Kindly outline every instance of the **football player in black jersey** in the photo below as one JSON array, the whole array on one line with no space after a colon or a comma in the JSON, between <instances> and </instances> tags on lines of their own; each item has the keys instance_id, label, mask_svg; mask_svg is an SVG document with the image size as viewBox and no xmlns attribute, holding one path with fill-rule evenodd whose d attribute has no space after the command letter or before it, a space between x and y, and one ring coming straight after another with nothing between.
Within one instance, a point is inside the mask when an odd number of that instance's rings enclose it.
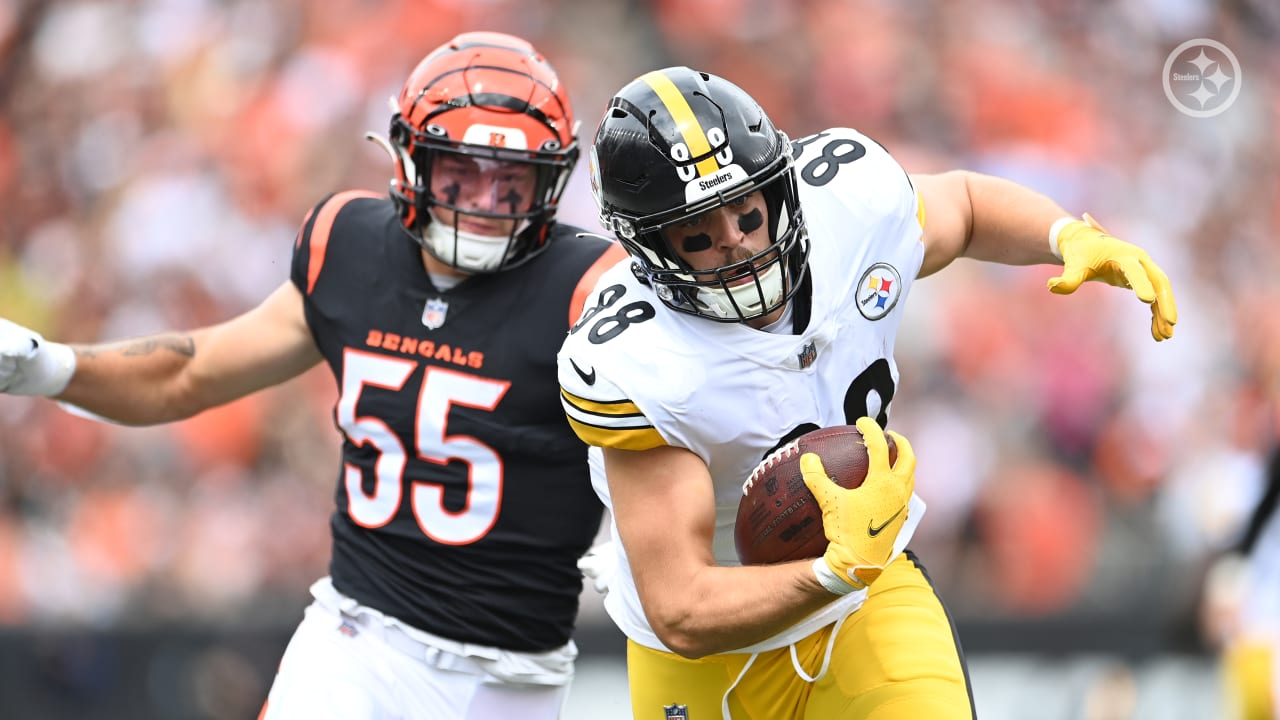
<instances>
[{"instance_id":1,"label":"football player in black jersey","mask_svg":"<svg viewBox=\"0 0 1280 720\"><path fill-rule=\"evenodd\" d=\"M373 137L390 152L396 172L388 196L351 190L327 197L306 216L294 246L291 277L254 310L215 326L110 344L74 347L47 341L28 329L0 319L0 392L50 396L124 424L143 425L177 420L287 380L324 360L340 389L335 415L343 440L329 575L312 586L314 599L285 653L262 716L269 718L388 718L552 720L563 708L576 652L571 637L582 581L576 565L597 531L603 509L590 488L585 446L571 430L559 406L555 355L596 277L626 253L618 246L555 223L557 204L580 150L566 90L547 61L522 39L496 33L464 33L431 53L413 71L396 102L388 139Z\"/></svg>"}]
</instances>

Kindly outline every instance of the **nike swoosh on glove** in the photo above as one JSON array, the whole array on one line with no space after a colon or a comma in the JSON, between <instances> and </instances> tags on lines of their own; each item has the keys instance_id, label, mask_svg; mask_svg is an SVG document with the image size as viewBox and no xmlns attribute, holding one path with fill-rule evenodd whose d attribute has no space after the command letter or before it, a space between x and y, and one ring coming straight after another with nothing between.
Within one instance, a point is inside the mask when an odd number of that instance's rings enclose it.
<instances>
[{"instance_id":1,"label":"nike swoosh on glove","mask_svg":"<svg viewBox=\"0 0 1280 720\"><path fill-rule=\"evenodd\" d=\"M1114 286L1132 289L1140 300L1150 305L1152 313L1151 335L1158 342L1172 337L1177 318L1177 310L1170 282L1167 276L1144 250L1111 235L1086 213L1083 221L1073 221L1062 227L1057 238L1059 253L1064 262L1063 273L1048 280L1048 289L1055 294L1071 294L1084 282L1096 279Z\"/></svg>"},{"instance_id":2,"label":"nike swoosh on glove","mask_svg":"<svg viewBox=\"0 0 1280 720\"><path fill-rule=\"evenodd\" d=\"M851 489L843 488L829 478L818 455L806 452L800 459L802 478L821 508L825 533L829 542L826 553L814 562L814 572L827 591L843 594L864 588L875 581L893 558L895 541L908 516L908 503L913 493L916 459L908 440L896 433L891 433L897 446L897 461L890 467L888 446L884 432L872 418L864 417L855 421L867 449L869 460L865 479L859 487Z\"/></svg>"},{"instance_id":3,"label":"nike swoosh on glove","mask_svg":"<svg viewBox=\"0 0 1280 720\"><path fill-rule=\"evenodd\" d=\"M74 373L76 362L74 351L67 345L45 341L38 333L0 317L0 392L15 395L52 397L62 393Z\"/></svg>"}]
</instances>

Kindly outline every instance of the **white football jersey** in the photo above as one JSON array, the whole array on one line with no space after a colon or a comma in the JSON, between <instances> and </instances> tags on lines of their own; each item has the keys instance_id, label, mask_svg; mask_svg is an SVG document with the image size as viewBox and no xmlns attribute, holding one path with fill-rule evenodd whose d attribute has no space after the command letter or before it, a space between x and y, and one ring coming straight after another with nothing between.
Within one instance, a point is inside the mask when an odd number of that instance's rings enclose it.
<instances>
[{"instance_id":1,"label":"white football jersey","mask_svg":"<svg viewBox=\"0 0 1280 720\"><path fill-rule=\"evenodd\" d=\"M621 262L601 277L585 312L567 338L558 356L562 399L571 424L589 446L641 450L667 445L689 449L705 462L713 479L717 506L714 552L719 565L739 565L734 542L734 525L744 480L768 453L802 429L850 424L864 414L884 420L899 377L892 352L906 296L923 260L922 211L906 173L880 145L851 129L837 128L797 141L796 172L802 208L810 239L811 315L803 333L767 332L739 323L721 323L671 310ZM626 636L645 646L668 651L646 621L621 543L617 543L620 565L604 605ZM780 635L741 651L761 651L787 645L861 606L864 591L844 596ZM903 550L925 508L915 496L895 549ZM603 502L612 509L607 484L600 471L592 480Z\"/></svg>"}]
</instances>

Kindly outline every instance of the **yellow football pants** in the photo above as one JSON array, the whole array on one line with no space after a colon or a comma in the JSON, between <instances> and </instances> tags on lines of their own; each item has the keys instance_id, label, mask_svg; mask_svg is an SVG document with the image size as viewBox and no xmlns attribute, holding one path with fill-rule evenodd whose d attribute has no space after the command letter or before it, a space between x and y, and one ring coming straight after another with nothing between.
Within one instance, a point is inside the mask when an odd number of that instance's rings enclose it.
<instances>
[{"instance_id":1,"label":"yellow football pants","mask_svg":"<svg viewBox=\"0 0 1280 720\"><path fill-rule=\"evenodd\" d=\"M1223 655L1223 679L1226 685L1228 699L1232 706L1230 712L1224 716L1244 720L1271 720L1277 716L1277 706L1280 700L1276 695L1280 688L1280 673L1274 665L1276 660L1271 642L1242 640L1234 643L1226 649Z\"/></svg>"},{"instance_id":2,"label":"yellow football pants","mask_svg":"<svg viewBox=\"0 0 1280 720\"><path fill-rule=\"evenodd\" d=\"M897 557L871 587L865 604L839 626L826 674L813 683L806 682L795 670L788 647L760 653L728 697L729 716L735 720L960 720L972 720L974 713L966 665L947 613L914 556L907 552ZM686 717L692 720L722 719L722 701L752 655L746 654L721 654L693 660L628 642L628 668L633 714L636 718ZM818 675L834 624L795 643L796 657L807 676ZM672 705L672 714L661 714Z\"/></svg>"}]
</instances>

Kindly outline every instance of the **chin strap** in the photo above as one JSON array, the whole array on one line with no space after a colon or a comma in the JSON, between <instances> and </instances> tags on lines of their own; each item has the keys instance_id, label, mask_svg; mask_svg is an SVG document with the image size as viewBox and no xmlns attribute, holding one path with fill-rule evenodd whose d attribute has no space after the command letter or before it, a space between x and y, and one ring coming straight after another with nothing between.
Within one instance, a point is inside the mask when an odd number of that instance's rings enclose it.
<instances>
[{"instance_id":1,"label":"chin strap","mask_svg":"<svg viewBox=\"0 0 1280 720\"><path fill-rule=\"evenodd\" d=\"M763 309L774 304L781 298L784 289L780 264L776 263L758 275L759 291L756 282L745 283L727 291L717 288L697 288L695 302L710 313L722 318L736 318L740 314L755 317L764 315Z\"/></svg>"},{"instance_id":2,"label":"chin strap","mask_svg":"<svg viewBox=\"0 0 1280 720\"><path fill-rule=\"evenodd\" d=\"M465 272L487 272L497 270L517 251L518 245L515 239L531 225L525 219L511 236L488 236L453 228L432 216L431 221L424 230L423 240L429 251L443 262Z\"/></svg>"}]
</instances>

